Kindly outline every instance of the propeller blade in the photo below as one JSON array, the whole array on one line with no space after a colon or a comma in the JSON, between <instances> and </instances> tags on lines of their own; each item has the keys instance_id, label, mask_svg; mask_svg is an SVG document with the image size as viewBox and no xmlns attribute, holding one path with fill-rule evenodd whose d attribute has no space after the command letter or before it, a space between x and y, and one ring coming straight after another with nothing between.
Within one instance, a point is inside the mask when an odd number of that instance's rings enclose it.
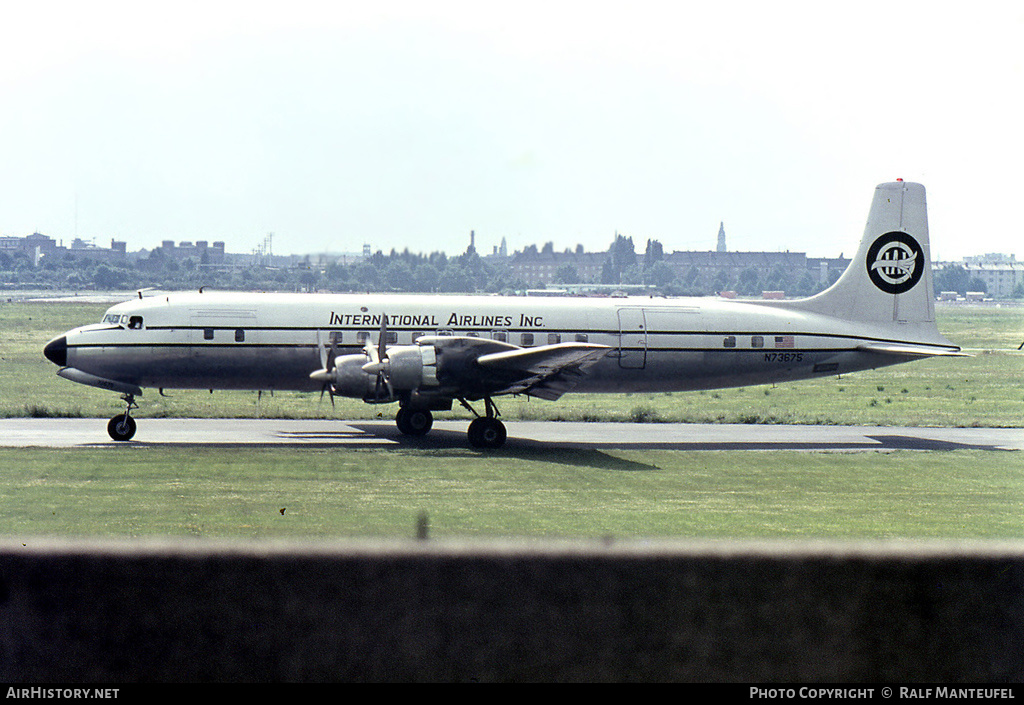
<instances>
[{"instance_id":1,"label":"propeller blade","mask_svg":"<svg viewBox=\"0 0 1024 705\"><path fill-rule=\"evenodd\" d=\"M365 343L364 348L364 353L371 362L378 362L379 358L377 352L377 348L374 347L372 340L368 337Z\"/></svg>"},{"instance_id":2,"label":"propeller blade","mask_svg":"<svg viewBox=\"0 0 1024 705\"><path fill-rule=\"evenodd\" d=\"M324 345L319 328L316 332L317 347L320 353L321 367L326 370L329 369L328 364L327 351Z\"/></svg>"},{"instance_id":3,"label":"propeller blade","mask_svg":"<svg viewBox=\"0 0 1024 705\"><path fill-rule=\"evenodd\" d=\"M333 385L328 382L321 387L320 402L322 405L322 400L325 392L329 394L331 403L333 408L335 408L334 394L333 389Z\"/></svg>"},{"instance_id":4,"label":"propeller blade","mask_svg":"<svg viewBox=\"0 0 1024 705\"><path fill-rule=\"evenodd\" d=\"M386 313L382 311L381 316L381 325L379 333L378 346L378 360L384 360L386 356L387 318Z\"/></svg>"},{"instance_id":5,"label":"propeller blade","mask_svg":"<svg viewBox=\"0 0 1024 705\"><path fill-rule=\"evenodd\" d=\"M335 360L337 357L338 345L338 335L334 333L329 334L330 340L330 347L328 355L328 361L329 365L326 369L333 369Z\"/></svg>"}]
</instances>

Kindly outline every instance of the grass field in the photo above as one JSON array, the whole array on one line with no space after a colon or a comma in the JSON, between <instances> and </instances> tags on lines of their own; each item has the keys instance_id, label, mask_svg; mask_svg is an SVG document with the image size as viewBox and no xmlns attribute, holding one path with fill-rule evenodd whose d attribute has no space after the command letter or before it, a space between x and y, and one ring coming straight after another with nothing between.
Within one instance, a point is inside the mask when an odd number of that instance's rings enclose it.
<instances>
[{"instance_id":1,"label":"grass field","mask_svg":"<svg viewBox=\"0 0 1024 705\"><path fill-rule=\"evenodd\" d=\"M1024 464L1019 453L986 451L861 453L622 451L543 450L527 455L502 452L486 455L473 451L260 449L244 452L198 448L158 450L122 446L113 449L0 450L0 493L4 499L0 536L178 537L252 539L368 537L413 538L421 512L428 518L431 538L712 538L957 539L1024 538Z\"/></svg>"},{"instance_id":2,"label":"grass field","mask_svg":"<svg viewBox=\"0 0 1024 705\"><path fill-rule=\"evenodd\" d=\"M857 453L626 451L571 451L555 448L523 453L389 448L376 450L155 448L127 446L63 450L0 449L0 535L29 541L36 536L138 537L155 536L246 539L376 537L413 537L420 514L428 518L431 537L530 538L944 538L951 539L1024 538L1024 455L984 451ZM508 399L500 404L504 417L534 419L704 421L956 426L1024 426L1024 356L1016 350L1024 335L1024 308L957 307L940 309L940 326L948 337L974 354L972 358L923 361L837 379L701 393L618 396L568 396L558 403ZM0 303L0 322L5 334L0 363L0 416L110 416L121 407L116 395L62 381L40 353L46 340L77 324L98 320L106 306ZM137 416L254 416L358 418L383 411L354 401L334 408L312 395L229 393L178 392L170 399L147 393Z\"/></svg>"}]
</instances>

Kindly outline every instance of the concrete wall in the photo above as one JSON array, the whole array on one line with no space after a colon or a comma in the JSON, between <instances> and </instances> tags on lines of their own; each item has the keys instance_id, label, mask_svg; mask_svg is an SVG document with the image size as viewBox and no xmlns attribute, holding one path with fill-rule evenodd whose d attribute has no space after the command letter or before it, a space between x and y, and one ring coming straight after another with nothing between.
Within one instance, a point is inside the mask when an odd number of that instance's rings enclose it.
<instances>
[{"instance_id":1,"label":"concrete wall","mask_svg":"<svg viewBox=\"0 0 1024 705\"><path fill-rule=\"evenodd\" d=\"M1024 680L1024 548L1019 544L950 545L751 543L509 544L416 542L313 545L115 543L85 544L25 540L0 543L0 682L405 681L748 681L995 682Z\"/></svg>"}]
</instances>

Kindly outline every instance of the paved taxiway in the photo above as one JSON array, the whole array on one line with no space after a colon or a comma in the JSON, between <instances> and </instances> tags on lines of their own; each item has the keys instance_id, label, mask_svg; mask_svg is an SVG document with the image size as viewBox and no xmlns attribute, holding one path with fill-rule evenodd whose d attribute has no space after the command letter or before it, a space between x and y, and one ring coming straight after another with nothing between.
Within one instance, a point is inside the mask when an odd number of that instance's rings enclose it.
<instances>
[{"instance_id":1,"label":"paved taxiway","mask_svg":"<svg viewBox=\"0 0 1024 705\"><path fill-rule=\"evenodd\" d=\"M781 425L587 423L507 421L508 440L502 452L540 446L616 449L855 451L976 449L996 451L1024 450L1024 429ZM138 434L128 445L153 447L198 445L209 446L292 446L385 447L402 445L419 448L467 447L467 421L437 421L429 435L420 439L401 436L392 420L162 419L138 418ZM1 419L0 424L0 447L99 447L124 445L108 439L105 419Z\"/></svg>"}]
</instances>

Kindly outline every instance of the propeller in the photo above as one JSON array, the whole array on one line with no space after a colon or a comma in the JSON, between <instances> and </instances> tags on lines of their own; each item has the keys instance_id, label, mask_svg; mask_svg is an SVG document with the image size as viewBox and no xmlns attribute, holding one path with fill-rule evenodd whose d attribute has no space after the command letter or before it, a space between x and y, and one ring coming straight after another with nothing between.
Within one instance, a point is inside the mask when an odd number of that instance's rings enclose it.
<instances>
[{"instance_id":1,"label":"propeller","mask_svg":"<svg viewBox=\"0 0 1024 705\"><path fill-rule=\"evenodd\" d=\"M387 323L387 315L382 310L381 317L381 324L376 349L371 340L367 340L364 350L369 362L362 366L362 370L367 373L376 375L374 396L377 400L382 398L380 393L382 384L387 387L388 397L393 396L393 391L388 376L390 366L386 353Z\"/></svg>"},{"instance_id":2,"label":"propeller","mask_svg":"<svg viewBox=\"0 0 1024 705\"><path fill-rule=\"evenodd\" d=\"M389 379L390 371L390 362L387 357L387 316L382 312L379 336L376 347L371 339L367 339L363 352L368 361L362 365L362 370L368 374L375 375L374 400L390 400L393 396L393 389ZM332 337L330 351L324 344L320 330L316 330L317 342L322 367L309 375L311 379L322 383L321 400L325 392L330 394L333 406L334 402L337 348L337 339ZM382 387L386 387L386 395L382 394Z\"/></svg>"},{"instance_id":3,"label":"propeller","mask_svg":"<svg viewBox=\"0 0 1024 705\"><path fill-rule=\"evenodd\" d=\"M332 406L335 407L334 396L333 378L334 368L334 361L337 355L336 338L331 335L331 345L329 351L325 346L321 337L321 331L318 329L316 333L317 339L317 346L320 353L321 369L309 374L312 379L323 382L320 395L321 403L325 392L329 394Z\"/></svg>"}]
</instances>

